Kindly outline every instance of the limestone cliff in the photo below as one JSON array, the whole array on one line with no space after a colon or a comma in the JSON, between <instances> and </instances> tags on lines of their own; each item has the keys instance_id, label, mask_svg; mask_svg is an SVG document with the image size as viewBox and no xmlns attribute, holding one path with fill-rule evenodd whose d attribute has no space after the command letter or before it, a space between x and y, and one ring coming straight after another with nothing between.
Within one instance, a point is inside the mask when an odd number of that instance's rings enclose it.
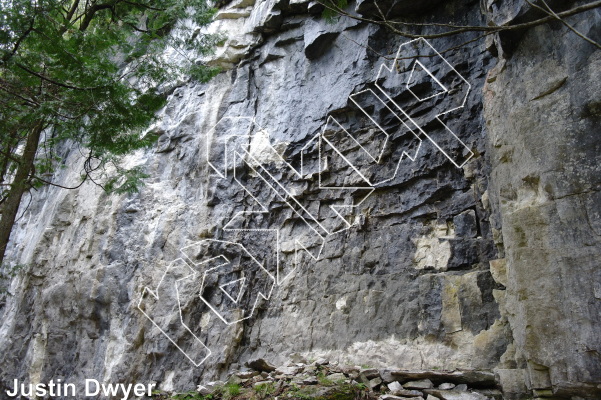
<instances>
[{"instance_id":1,"label":"limestone cliff","mask_svg":"<svg viewBox=\"0 0 601 400\"><path fill-rule=\"evenodd\" d=\"M108 382L156 382L163 390L188 390L242 368L245 362L262 357L278 365L297 352L308 358L328 357L341 363L423 370L473 369L494 371L506 399L551 395L592 399L601 397L601 141L598 130L601 116L601 52L559 22L482 37L475 32L429 40L452 68L425 59L408 86L396 87L387 80L393 98L403 100L429 136L413 134L411 127L384 113L388 108L367 100L365 109L380 116L391 135L384 140L377 119L369 119L352 96L374 89L382 65L389 65L406 39L370 23L341 18L332 23L322 20L318 3L301 0L237 0L223 4L211 29L224 33L227 39L211 60L224 71L207 84L180 82L174 88L154 130L161 135L156 148L128 157L128 165L141 165L150 176L145 187L136 195L108 196L91 183L70 191L50 187L34 192L13 233L7 260L23 266L0 301L0 382L5 386L15 378L34 383L58 378L70 383L92 378ZM540 17L525 1L397 1L377 2L390 14L417 23L451 21L456 25L518 24ZM215 242L243 242L248 252L220 249L242 263L262 262L244 276L235 266L228 273L232 281L249 283L245 298L226 291L203 291L207 303L198 300L196 283L160 294L158 303L144 303L143 291L184 278ZM599 10L565 19L586 35L601 41ZM78 178L79 152L70 151L55 181L67 185ZM466 87L458 77L470 84L456 109L443 102L446 86ZM328 143L345 147L323 161L315 136L332 132ZM242 302L221 320L209 299L223 308L227 297ZM349 6L367 17L377 12L372 1L359 0ZM239 135L241 151L218 149L225 135ZM230 324L253 306L258 294L271 291L269 301L260 301L250 318ZM332 224L321 243L303 212L315 217L314 226ZM381 144L383 161L365 164L362 160ZM415 27L417 36L437 33L440 26ZM331 206L348 206L342 214L349 226L336 219ZM280 229L281 247L274 250L274 233L264 229ZM440 121L435 118L437 106L453 110ZM217 177L214 166L225 168L226 177ZM140 311L139 305L155 318L156 326ZM279 272L290 277L270 285ZM307 164L309 173L292 173ZM301 242L310 251L295 253ZM314 248L322 249L315 259L309 255ZM278 196L276 186L291 196Z\"/></svg>"}]
</instances>

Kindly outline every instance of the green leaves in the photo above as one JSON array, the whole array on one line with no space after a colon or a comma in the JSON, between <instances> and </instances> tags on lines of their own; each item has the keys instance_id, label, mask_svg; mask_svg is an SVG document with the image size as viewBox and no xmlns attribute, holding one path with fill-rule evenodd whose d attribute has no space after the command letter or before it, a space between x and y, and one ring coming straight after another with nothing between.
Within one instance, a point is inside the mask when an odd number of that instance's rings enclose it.
<instances>
[{"instance_id":1,"label":"green leaves","mask_svg":"<svg viewBox=\"0 0 601 400\"><path fill-rule=\"evenodd\" d=\"M320 1L326 8L322 13L322 17L327 20L326 21L330 22L334 22L335 19L340 15L337 11L337 9L345 9L348 5L348 0L324 0Z\"/></svg>"},{"instance_id":2,"label":"green leaves","mask_svg":"<svg viewBox=\"0 0 601 400\"><path fill-rule=\"evenodd\" d=\"M148 178L150 175L145 174L140 167L135 167L129 170L121 169L109 179L104 186L106 191L109 193L123 194L127 193L131 194L137 192L142 184L143 179Z\"/></svg>"},{"instance_id":3,"label":"green leaves","mask_svg":"<svg viewBox=\"0 0 601 400\"><path fill-rule=\"evenodd\" d=\"M38 170L30 173L50 173L56 165L55 149L61 142L87 149L94 165L118 165L120 157L153 144L157 137L142 135L166 101L159 89L182 75L205 83L219 71L194 60L211 52L219 36L199 34L200 28L210 23L215 12L205 0L2 0L0 4L0 129L5 132L7 139L0 139L0 166L19 163L18 149L33 127L43 120L47 131L43 144L45 151L38 154ZM127 192L137 189L145 174L138 170L125 171L118 168L116 175L107 179L103 185L108 191ZM177 60L165 59L164 52L169 47L186 56ZM10 167L0 170L0 183L10 179ZM86 176L92 171L85 169Z\"/></svg>"}]
</instances>

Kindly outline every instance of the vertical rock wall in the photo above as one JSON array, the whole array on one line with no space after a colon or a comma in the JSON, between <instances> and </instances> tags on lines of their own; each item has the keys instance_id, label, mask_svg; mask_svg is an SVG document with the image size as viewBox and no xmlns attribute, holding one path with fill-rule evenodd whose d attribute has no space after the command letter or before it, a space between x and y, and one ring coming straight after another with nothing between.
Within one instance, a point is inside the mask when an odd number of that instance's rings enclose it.
<instances>
[{"instance_id":1,"label":"vertical rock wall","mask_svg":"<svg viewBox=\"0 0 601 400\"><path fill-rule=\"evenodd\" d=\"M599 396L601 378L600 333L601 299L598 292L601 282L601 233L599 229L601 153L599 101L601 65L601 51L557 22L529 30L515 43L515 49L490 72L484 94L484 103L491 162L491 196L499 217L494 226L502 231L505 259L501 263L507 274L507 293L503 307L511 325L515 344L515 366L523 371L500 371L506 381L519 381L518 377L527 376L532 389L539 395L553 393L566 395ZM591 12L586 17L567 18L576 29L598 41L601 37L599 12Z\"/></svg>"},{"instance_id":2,"label":"vertical rock wall","mask_svg":"<svg viewBox=\"0 0 601 400\"><path fill-rule=\"evenodd\" d=\"M14 232L8 259L24 266L0 302L0 382L5 385L15 378L36 383L56 379L78 383L88 377L110 382L155 381L163 390L190 390L198 383L221 377L253 358L264 357L277 364L296 352L310 358L325 356L342 363L414 369L495 369L508 397L555 392L594 396L599 377L599 253L598 139L592 133L599 118L598 90L599 52L558 26L536 28L522 37L498 37L497 46L483 38L457 48L478 35L471 34L431 41L442 54L472 86L464 107L445 120L475 156L459 169L431 142L424 139L414 162L405 158L395 178L383 184L348 217L355 226L327 238L320 261L306 260L283 285L279 285L249 320L227 326L199 301L183 304L187 324L213 353L197 368L137 308L143 288L155 288L172 261L183 255L180 249L204 239L231 240L225 226L238 212L252 210L257 192L269 211L257 224L302 237L308 233L281 200L259 181L249 166L240 169L251 192L246 192L232 179L212 178L204 150L220 138L210 129L224 117L250 116L270 134L268 143L254 135L249 145L261 164L281 182L294 188L296 197L314 213L325 216L329 205L346 201L320 189L317 177L297 179L267 149L271 146L284 159L296 164L304 148L332 115L367 145L378 140L377 131L349 100L349 96L372 86L380 65L388 64L404 39L373 25L342 19L330 25L319 18L320 8L313 1L231 1L221 9L213 28L223 30L228 38L212 61L225 70L208 84L182 83L175 88L155 130L162 135L156 148L128 158L129 165L143 165L151 178L138 195L108 196L91 184L70 192L50 187L34 193ZM458 24L480 25L500 17L503 23L528 17L522 2L482 3L459 0L448 2L429 1L426 6L403 1L390 2L391 16L403 14L416 23L450 20ZM190 341L176 311L149 307L177 345L193 356L202 358L204 349ZM67 185L78 178L78 153L65 153L69 167L57 173L56 182ZM354 174L331 164L333 183L352 182ZM367 16L374 12L373 2L357 1L356 8ZM270 250L270 240L250 242L259 252ZM412 137L398 134L392 141L400 149ZM440 147L453 147L452 137L441 136ZM291 258L290 247L283 243L283 260ZM427 113L418 103L408 105L412 111ZM432 121L425 121L427 129L438 132ZM593 32L594 20L582 27ZM346 200L358 202L358 191Z\"/></svg>"}]
</instances>

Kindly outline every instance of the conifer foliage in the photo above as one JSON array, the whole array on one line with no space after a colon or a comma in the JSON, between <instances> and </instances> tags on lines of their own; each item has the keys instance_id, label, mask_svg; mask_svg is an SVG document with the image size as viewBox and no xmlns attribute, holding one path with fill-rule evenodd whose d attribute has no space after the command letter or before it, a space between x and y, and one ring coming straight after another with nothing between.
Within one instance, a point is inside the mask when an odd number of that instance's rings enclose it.
<instances>
[{"instance_id":1,"label":"conifer foliage","mask_svg":"<svg viewBox=\"0 0 601 400\"><path fill-rule=\"evenodd\" d=\"M176 78L187 77L202 81L210 79L217 71L199 61L209 53L219 39L214 35L201 34L201 28L211 22L214 11L205 0L0 0L0 264L25 191L52 182L52 173L61 162L58 150L67 148L80 151L84 156L82 180L93 179L108 191L121 192L135 191L144 175L140 169L124 169L118 160L123 156L153 143L157 138L144 133L166 101L166 89ZM164 57L169 51L178 57ZM102 173L111 170L110 176Z\"/></svg>"}]
</instances>

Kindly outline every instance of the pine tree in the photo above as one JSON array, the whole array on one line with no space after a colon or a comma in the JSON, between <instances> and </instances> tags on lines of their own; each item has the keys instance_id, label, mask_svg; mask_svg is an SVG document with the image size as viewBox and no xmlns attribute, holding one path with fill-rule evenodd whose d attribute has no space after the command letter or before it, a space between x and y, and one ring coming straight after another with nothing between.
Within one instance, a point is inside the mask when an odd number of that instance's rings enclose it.
<instances>
[{"instance_id":1,"label":"pine tree","mask_svg":"<svg viewBox=\"0 0 601 400\"><path fill-rule=\"evenodd\" d=\"M0 265L4 255L23 195L33 187L51 183L48 178L60 161L56 151L61 145L82 149L87 156L82 176L82 182L111 163L116 172L101 183L107 191L122 192L136 191L144 175L140 170L121 168L119 161L123 156L153 143L157 138L143 133L155 118L156 112L165 104L166 96L162 88L180 75L203 81L210 79L217 71L193 59L210 52L219 37L199 34L200 28L211 22L214 11L205 0L0 0ZM162 56L169 46L188 56L176 63Z\"/></svg>"}]
</instances>

